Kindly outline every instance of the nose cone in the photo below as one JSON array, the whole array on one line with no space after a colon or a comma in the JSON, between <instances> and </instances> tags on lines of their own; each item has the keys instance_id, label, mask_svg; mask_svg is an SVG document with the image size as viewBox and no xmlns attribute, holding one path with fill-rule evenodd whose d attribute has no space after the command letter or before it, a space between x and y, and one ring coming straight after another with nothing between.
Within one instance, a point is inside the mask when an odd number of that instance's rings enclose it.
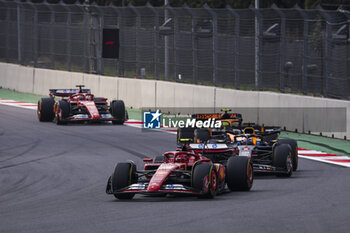
<instances>
[{"instance_id":1,"label":"nose cone","mask_svg":"<svg viewBox=\"0 0 350 233\"><path fill-rule=\"evenodd\" d=\"M169 164L162 164L158 169L151 179L147 189L147 191L152 192L159 191L162 185L169 175L174 169L178 167L177 165Z\"/></svg>"},{"instance_id":2,"label":"nose cone","mask_svg":"<svg viewBox=\"0 0 350 233\"><path fill-rule=\"evenodd\" d=\"M160 190L161 185L158 183L150 183L147 189L147 191L151 192L155 192Z\"/></svg>"},{"instance_id":3,"label":"nose cone","mask_svg":"<svg viewBox=\"0 0 350 233\"><path fill-rule=\"evenodd\" d=\"M97 108L96 107L95 103L92 101L84 101L83 104L85 105L91 116L91 119L100 119L100 115Z\"/></svg>"},{"instance_id":4,"label":"nose cone","mask_svg":"<svg viewBox=\"0 0 350 233\"><path fill-rule=\"evenodd\" d=\"M147 189L147 191L153 192L155 191L159 191L159 190L161 186L165 180L169 173L170 172L165 171L162 171L158 170L153 176L151 179Z\"/></svg>"},{"instance_id":5,"label":"nose cone","mask_svg":"<svg viewBox=\"0 0 350 233\"><path fill-rule=\"evenodd\" d=\"M91 118L94 119L100 119L100 116L96 108L97 113L95 112L91 113L91 112L90 110Z\"/></svg>"}]
</instances>

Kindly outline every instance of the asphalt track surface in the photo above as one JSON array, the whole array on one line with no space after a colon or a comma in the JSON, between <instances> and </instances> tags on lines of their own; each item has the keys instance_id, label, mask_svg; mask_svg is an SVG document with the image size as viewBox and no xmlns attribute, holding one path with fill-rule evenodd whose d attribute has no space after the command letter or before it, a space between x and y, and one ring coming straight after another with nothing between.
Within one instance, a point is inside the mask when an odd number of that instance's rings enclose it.
<instances>
[{"instance_id":1,"label":"asphalt track surface","mask_svg":"<svg viewBox=\"0 0 350 233\"><path fill-rule=\"evenodd\" d=\"M105 193L106 182L116 163L132 159L141 167L143 157L152 157L175 148L175 135L159 132L146 133L137 128L125 126L103 125L78 125L58 126L52 123L39 123L35 115L35 111L0 105L0 232L85 232L177 232L305 232L348 232L350 228L350 169L338 166L300 159L300 169L288 179L271 176L256 177L251 192L233 192L220 195L212 200L198 199L194 197L148 197L140 195L129 201L120 201Z\"/></svg>"}]
</instances>

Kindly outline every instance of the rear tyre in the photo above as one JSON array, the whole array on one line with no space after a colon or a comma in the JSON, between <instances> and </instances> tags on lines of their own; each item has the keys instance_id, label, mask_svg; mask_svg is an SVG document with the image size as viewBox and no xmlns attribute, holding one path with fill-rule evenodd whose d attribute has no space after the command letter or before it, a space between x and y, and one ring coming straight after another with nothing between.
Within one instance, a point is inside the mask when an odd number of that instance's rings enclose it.
<instances>
[{"instance_id":1,"label":"rear tyre","mask_svg":"<svg viewBox=\"0 0 350 233\"><path fill-rule=\"evenodd\" d=\"M226 174L227 180L227 184L228 188L232 191L248 191L252 188L254 176L253 178L253 168L249 157L233 156L228 159L227 164L227 170Z\"/></svg>"},{"instance_id":2,"label":"rear tyre","mask_svg":"<svg viewBox=\"0 0 350 233\"><path fill-rule=\"evenodd\" d=\"M115 168L115 170L111 178L111 182L112 190L115 191L126 187L134 183L136 183L137 179L136 172L136 167L134 164L130 163L118 163ZM118 199L131 199L133 198L135 194L131 193L117 193L113 195Z\"/></svg>"},{"instance_id":3,"label":"rear tyre","mask_svg":"<svg viewBox=\"0 0 350 233\"><path fill-rule=\"evenodd\" d=\"M276 168L281 168L286 170L286 173L280 173L276 174L276 176L283 177L289 177L292 175L293 171L292 151L289 144L279 144L274 148L273 153L273 166L278 167Z\"/></svg>"},{"instance_id":4,"label":"rear tyre","mask_svg":"<svg viewBox=\"0 0 350 233\"><path fill-rule=\"evenodd\" d=\"M67 123L68 122L64 121L68 116L69 118L70 110L70 104L68 102L61 100L57 102L55 109L55 116L56 124L58 125L62 125Z\"/></svg>"},{"instance_id":5,"label":"rear tyre","mask_svg":"<svg viewBox=\"0 0 350 233\"><path fill-rule=\"evenodd\" d=\"M37 112L38 118L40 122L48 122L53 121L54 117L55 117L54 110L54 106L55 102L54 99L50 98L42 98L38 101L38 105Z\"/></svg>"},{"instance_id":6,"label":"rear tyre","mask_svg":"<svg viewBox=\"0 0 350 233\"><path fill-rule=\"evenodd\" d=\"M196 165L193 171L192 178L192 187L200 191L202 195L199 197L210 198L214 198L216 194L217 184L218 180L217 179L217 175L216 170L213 164L211 163L201 163L197 165Z\"/></svg>"},{"instance_id":7,"label":"rear tyre","mask_svg":"<svg viewBox=\"0 0 350 233\"><path fill-rule=\"evenodd\" d=\"M278 143L283 144L289 144L291 148L292 152L293 169L293 171L296 171L298 166L298 150L297 141L293 139L280 139L279 138Z\"/></svg>"},{"instance_id":8,"label":"rear tyre","mask_svg":"<svg viewBox=\"0 0 350 233\"><path fill-rule=\"evenodd\" d=\"M122 125L125 121L126 116L125 105L123 101L121 100L113 100L110 104L110 111L113 117L119 119L111 122L114 124Z\"/></svg>"}]
</instances>

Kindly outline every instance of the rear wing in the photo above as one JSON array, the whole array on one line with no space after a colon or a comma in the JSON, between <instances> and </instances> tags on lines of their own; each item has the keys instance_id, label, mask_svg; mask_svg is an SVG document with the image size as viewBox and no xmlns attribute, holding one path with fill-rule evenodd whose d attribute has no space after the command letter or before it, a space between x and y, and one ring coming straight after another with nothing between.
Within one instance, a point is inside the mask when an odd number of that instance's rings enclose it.
<instances>
[{"instance_id":1,"label":"rear wing","mask_svg":"<svg viewBox=\"0 0 350 233\"><path fill-rule=\"evenodd\" d=\"M48 95L53 96L68 97L75 94L80 93L91 93L91 90L89 89L50 89L50 94Z\"/></svg>"},{"instance_id":2,"label":"rear wing","mask_svg":"<svg viewBox=\"0 0 350 233\"><path fill-rule=\"evenodd\" d=\"M281 131L281 127L277 126L271 126L259 125L255 123L243 123L241 127L239 128L243 130L245 128L250 127L252 128L260 134L262 135L266 135L276 133L280 133Z\"/></svg>"},{"instance_id":3,"label":"rear wing","mask_svg":"<svg viewBox=\"0 0 350 233\"><path fill-rule=\"evenodd\" d=\"M261 136L266 141L270 141L278 139L278 137L281 131L281 127L275 126L268 126L260 125L253 123L244 123L244 124L238 127L235 127L231 128L229 132L234 134L237 135L237 130L238 132L238 134L255 134Z\"/></svg>"}]
</instances>

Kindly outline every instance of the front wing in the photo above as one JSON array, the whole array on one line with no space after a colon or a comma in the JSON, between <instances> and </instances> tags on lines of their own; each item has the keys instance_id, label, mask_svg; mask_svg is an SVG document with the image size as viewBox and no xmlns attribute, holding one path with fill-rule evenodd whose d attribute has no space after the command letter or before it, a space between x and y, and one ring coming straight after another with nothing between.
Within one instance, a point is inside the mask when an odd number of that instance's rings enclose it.
<instances>
[{"instance_id":1,"label":"front wing","mask_svg":"<svg viewBox=\"0 0 350 233\"><path fill-rule=\"evenodd\" d=\"M129 193L142 194L150 194L148 195L155 194L180 194L199 195L203 193L201 191L185 185L179 184L166 184L162 185L160 189L157 191L149 191L147 190L148 186L148 183L138 183L132 184L124 188L117 190L113 190L111 184L111 179L109 179L107 184L106 193L109 194Z\"/></svg>"},{"instance_id":2,"label":"front wing","mask_svg":"<svg viewBox=\"0 0 350 233\"><path fill-rule=\"evenodd\" d=\"M255 173L270 173L274 174L281 173L288 173L288 170L284 168L281 168L269 165L262 164L258 164L253 162L253 169Z\"/></svg>"},{"instance_id":3,"label":"front wing","mask_svg":"<svg viewBox=\"0 0 350 233\"><path fill-rule=\"evenodd\" d=\"M93 121L97 122L108 121L112 121L123 120L121 119L113 117L111 114L102 114L101 113L100 118L96 119L92 119L90 115L88 114L77 114L72 116L71 116L67 118L62 119L61 121L69 122L84 121Z\"/></svg>"}]
</instances>

